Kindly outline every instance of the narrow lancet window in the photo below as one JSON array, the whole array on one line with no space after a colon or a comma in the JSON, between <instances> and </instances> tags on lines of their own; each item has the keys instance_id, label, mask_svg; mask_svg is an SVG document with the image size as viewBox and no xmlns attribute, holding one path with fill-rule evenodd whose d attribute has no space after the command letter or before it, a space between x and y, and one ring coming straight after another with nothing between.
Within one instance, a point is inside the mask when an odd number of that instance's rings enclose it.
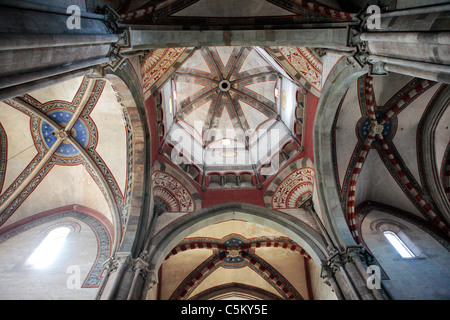
<instances>
[{"instance_id":1,"label":"narrow lancet window","mask_svg":"<svg viewBox=\"0 0 450 320\"><path fill-rule=\"evenodd\" d=\"M401 256L401 257L406 259L413 258L415 257L414 253L410 250L406 244L399 238L397 234L391 231L384 231L383 234L390 243Z\"/></svg>"}]
</instances>

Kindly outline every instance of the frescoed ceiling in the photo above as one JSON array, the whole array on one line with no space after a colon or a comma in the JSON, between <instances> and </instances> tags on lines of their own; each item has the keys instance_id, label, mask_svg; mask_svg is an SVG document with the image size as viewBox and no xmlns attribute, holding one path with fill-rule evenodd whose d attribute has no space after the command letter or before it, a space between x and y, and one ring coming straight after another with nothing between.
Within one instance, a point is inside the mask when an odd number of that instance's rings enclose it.
<instances>
[{"instance_id":1,"label":"frescoed ceiling","mask_svg":"<svg viewBox=\"0 0 450 320\"><path fill-rule=\"evenodd\" d=\"M437 171L441 173L446 161L444 155L450 137L447 125L439 127L435 141L424 141L424 125L432 109L443 106L436 104L436 98L443 94L446 86L427 80L392 74L387 77L378 77L364 76L352 85L341 102L340 110L334 128L336 180L340 184L336 187L340 190L342 206L347 215L349 226L357 240L361 240L357 229L359 212L369 206L374 205L400 211L407 218L422 220L432 225L443 234L448 234L448 216L445 210L441 210L437 204L436 193L432 196L425 177L426 162L423 145L431 143L439 144L436 162ZM445 113L442 119L446 119Z\"/></svg>"},{"instance_id":2,"label":"frescoed ceiling","mask_svg":"<svg viewBox=\"0 0 450 320\"><path fill-rule=\"evenodd\" d=\"M311 258L303 249L287 237L269 228L247 222L235 220L230 220L206 227L190 235L175 247L167 257L161 268L159 279L160 299L171 299L180 300L204 298L213 299L224 299L232 297L240 297L240 299L266 299L307 300L312 298L310 278ZM226 296L220 295L223 290L227 292Z\"/></svg>"},{"instance_id":3,"label":"frescoed ceiling","mask_svg":"<svg viewBox=\"0 0 450 320\"><path fill-rule=\"evenodd\" d=\"M195 50L191 55L176 71L161 89L161 125L164 131L161 144L167 158L176 164L184 163L195 167L205 176L212 172L217 173L232 172L237 173L248 172L258 174L262 165L272 162L274 157L288 144L292 147L290 157L301 150L301 137L296 134L294 117L297 106L297 94L301 87L293 81L275 61L262 49L249 47L213 47Z\"/></svg>"},{"instance_id":4,"label":"frescoed ceiling","mask_svg":"<svg viewBox=\"0 0 450 320\"><path fill-rule=\"evenodd\" d=\"M128 196L131 181L129 151L132 147L127 113L113 85L108 80L95 80L81 77L71 80L12 99L0 102L0 109L2 165L0 175L1 194L0 199L1 210L0 223L2 228L40 213L71 205L80 205L96 212L112 224L118 224L122 229L126 223L126 213L129 203Z\"/></svg>"},{"instance_id":5,"label":"frescoed ceiling","mask_svg":"<svg viewBox=\"0 0 450 320\"><path fill-rule=\"evenodd\" d=\"M320 223L301 205L314 194L316 172L312 155L312 140L315 111L328 75L342 56L331 53L319 58L312 48L286 47L198 47L193 42L191 47L160 48L146 52L141 61L136 57L131 64L140 84L145 102L141 116L148 126L139 137L141 143L149 137L148 150L138 150L141 158L150 157L152 161L140 160L141 175L147 174L149 180L138 183L138 190L147 190L144 184L151 184L150 203L154 204L152 232L162 232L179 218L209 207L232 202L256 204L281 215L289 215L319 234ZM130 157L135 154L128 115L116 87L106 79L76 78L0 103L0 231L27 222L37 214L56 211L58 215L86 216L65 211L78 206L101 217L103 241L102 258L106 258L114 238L126 228L129 210L133 162ZM425 177L426 165L430 165L423 153L425 126L433 108L439 107L438 98L447 88L439 83L410 77L391 74L385 77L364 76L354 83L343 98L330 137L335 145L333 150L336 185L350 230L358 243L362 242L359 229L360 213L370 207L385 208L405 218L422 222L447 235L450 215L441 208L442 201L450 203L450 142L448 127L450 112L446 109L436 126L433 141L436 153L433 165L438 172L446 200L433 198ZM301 300L314 299L312 279L319 279L320 268L306 251L286 235L261 225L241 220L230 220L208 226L189 235L174 247L158 272L159 299L274 299ZM274 29L295 24L326 24L354 21L356 14L368 1L350 1L344 5L334 0L311 1L289 0L137 0L87 0L84 5L88 10L107 4L120 15L120 22L166 28L220 28L224 26ZM101 266L105 259L98 259L94 287L99 283ZM396 0L378 1L390 9L394 9ZM140 197L134 204L140 214L144 201Z\"/></svg>"}]
</instances>

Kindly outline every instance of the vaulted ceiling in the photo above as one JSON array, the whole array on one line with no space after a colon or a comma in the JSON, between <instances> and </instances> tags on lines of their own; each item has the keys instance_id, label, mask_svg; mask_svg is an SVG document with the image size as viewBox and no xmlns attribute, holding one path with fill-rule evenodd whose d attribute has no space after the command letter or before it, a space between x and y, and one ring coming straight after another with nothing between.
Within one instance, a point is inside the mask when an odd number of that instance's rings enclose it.
<instances>
[{"instance_id":1,"label":"vaulted ceiling","mask_svg":"<svg viewBox=\"0 0 450 320\"><path fill-rule=\"evenodd\" d=\"M448 123L449 112L444 103L444 112L437 127L434 140L424 140L427 132L433 130L425 126L432 110L442 108L442 103L436 99L444 94L447 86L431 81L393 74L386 77L363 76L350 87L340 103L340 109L335 121L334 129L336 178L344 211L347 215L349 225L356 239L361 240L358 224L358 212L369 206L385 207L396 210L406 218L418 219L432 225L444 234L448 234L448 211L439 206L438 193L432 192L426 178L430 165L424 145L436 145L436 166L443 189L445 182L446 149L449 139Z\"/></svg>"},{"instance_id":2,"label":"vaulted ceiling","mask_svg":"<svg viewBox=\"0 0 450 320\"><path fill-rule=\"evenodd\" d=\"M24 96L1 102L0 122L1 126L2 160L1 184L1 223L4 227L43 212L75 204L87 207L97 212L111 223L125 224L127 216L114 216L114 212L125 212L129 201L126 195L130 188L130 179L128 150L132 147L127 126L128 117L116 91L110 82L102 80L91 80L81 77L30 93Z\"/></svg>"},{"instance_id":3,"label":"vaulted ceiling","mask_svg":"<svg viewBox=\"0 0 450 320\"><path fill-rule=\"evenodd\" d=\"M171 299L181 300L190 299L226 299L235 298L239 299L290 300L307 300L312 299L310 268L316 268L307 252L286 236L269 228L257 224L234 220L230 220L206 227L190 235L173 248L160 269L159 298L164 300Z\"/></svg>"},{"instance_id":4,"label":"vaulted ceiling","mask_svg":"<svg viewBox=\"0 0 450 320\"><path fill-rule=\"evenodd\" d=\"M298 207L313 195L317 204L313 149L313 124L322 89L330 72L342 56L329 53L321 57L308 48L288 47L198 47L191 47L162 48L147 52L141 62L138 57L130 57L128 73L140 84L145 102L144 122L148 125L150 163L144 163L146 154L134 144L134 138L142 142L146 133L143 128L136 137L130 128L130 119L138 118L136 114L129 116L123 102L125 98L112 81L80 78L61 83L0 103L0 236L12 234L40 214L46 215L77 210L96 217L104 233L89 237L104 250L96 256L92 287L99 287L101 266L126 228L132 207L141 212L142 198L130 203L133 176L141 179L136 188L143 191L144 170L148 170L155 215L152 233L162 232L181 217L212 206L232 202L255 204L304 224L313 234L319 234L320 227L311 214ZM357 243L363 243L359 224L364 211L370 208L387 211L435 229L442 234L448 234L450 193L450 149L448 125L450 114L441 98L449 88L431 81L391 74L385 77L364 76L353 83L342 99L331 133L336 187L350 229ZM234 298L257 299L313 299L320 270L306 251L286 235L256 223L236 219L210 225L187 236L173 247L159 271L159 299L217 299ZM353 20L362 2L343 5L334 0L314 1L227 1L223 0L113 1L86 1L87 9L108 3L121 15L121 22L156 26L191 25L214 28L229 24L235 27L264 26L269 18L272 25L331 23ZM437 199L426 176L430 166L438 173L442 196ZM431 143L436 151L433 159L426 158L423 146ZM442 109L439 121L432 122L432 110ZM396 1L380 1L392 10ZM132 168L140 168L138 174L132 174ZM326 286L324 292L336 298ZM428 131L433 132L433 137L425 138Z\"/></svg>"},{"instance_id":5,"label":"vaulted ceiling","mask_svg":"<svg viewBox=\"0 0 450 320\"><path fill-rule=\"evenodd\" d=\"M293 157L300 146L295 135L293 116L296 105L296 95L300 87L294 83L266 52L257 48L217 47L197 49L178 69L167 83L161 88L162 110L165 133L162 144L164 149L167 143L176 150L167 155L176 163L179 154L183 154L184 161L195 166L204 174L212 172L239 172L243 171L257 173L261 165L267 162L289 142L296 144L291 151Z\"/></svg>"}]
</instances>

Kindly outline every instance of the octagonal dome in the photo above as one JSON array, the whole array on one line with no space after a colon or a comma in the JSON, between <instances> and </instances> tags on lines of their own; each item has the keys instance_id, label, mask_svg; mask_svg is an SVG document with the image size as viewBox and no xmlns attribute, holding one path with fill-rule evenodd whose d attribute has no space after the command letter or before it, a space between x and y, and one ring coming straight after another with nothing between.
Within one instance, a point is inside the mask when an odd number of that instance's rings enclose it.
<instances>
[{"instance_id":1,"label":"octagonal dome","mask_svg":"<svg viewBox=\"0 0 450 320\"><path fill-rule=\"evenodd\" d=\"M237 173L248 172L252 174L261 174L261 166L271 167L267 174L274 174L280 165L274 160L286 144L295 144L294 151L300 148L294 133L294 110L297 106L296 93L299 88L263 49L254 47L205 47L196 50L178 69L167 83L161 89L162 111L166 130L163 143L170 146L170 159L177 164L188 164L195 167L198 172L208 175L212 173L222 174L232 172Z\"/></svg>"}]
</instances>

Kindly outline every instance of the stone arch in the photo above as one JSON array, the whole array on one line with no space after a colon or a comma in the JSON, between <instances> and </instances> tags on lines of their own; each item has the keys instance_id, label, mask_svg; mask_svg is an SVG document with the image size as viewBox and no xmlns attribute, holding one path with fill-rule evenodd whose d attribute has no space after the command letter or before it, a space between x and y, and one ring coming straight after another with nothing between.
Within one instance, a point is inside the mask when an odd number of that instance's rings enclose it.
<instances>
[{"instance_id":1,"label":"stone arch","mask_svg":"<svg viewBox=\"0 0 450 320\"><path fill-rule=\"evenodd\" d=\"M140 90L140 86L137 79L131 79L123 77L118 73L116 74L106 74L106 80L108 80L117 94L118 101L122 104L126 111L126 121L127 131L132 134L128 137L128 142L132 147L128 149L129 164L127 170L127 175L130 175L130 180L125 199L128 203L128 210L126 224L123 231L120 244L120 251L132 251L135 245L139 222L143 213L141 202L144 199L146 175L144 170L147 160L146 132L145 121L142 115L141 109L143 109L144 104L142 95L132 92Z\"/></svg>"},{"instance_id":2,"label":"stone arch","mask_svg":"<svg viewBox=\"0 0 450 320\"><path fill-rule=\"evenodd\" d=\"M282 170L276 177L276 178L271 181L264 194L264 200L266 207L272 208L272 199L274 194L276 190L283 181L290 175L294 172L305 167L314 168L314 164L312 162L309 158L305 157L294 162L287 167Z\"/></svg>"},{"instance_id":3,"label":"stone arch","mask_svg":"<svg viewBox=\"0 0 450 320\"><path fill-rule=\"evenodd\" d=\"M444 114L450 103L450 85L443 85L436 93L419 124L418 141L418 154L419 160L423 167L421 174L424 180L425 185L433 199L439 212L445 219L448 224L450 221L450 203L447 197L445 187L441 179L441 171L437 164L442 159L437 159L436 149L437 147L436 134L437 128L441 120L445 121ZM441 225L445 225L444 222L440 222Z\"/></svg>"},{"instance_id":4,"label":"stone arch","mask_svg":"<svg viewBox=\"0 0 450 320\"><path fill-rule=\"evenodd\" d=\"M217 286L193 296L188 300L204 300L213 299L219 296L224 295L232 291L236 292L241 296L253 299L270 300L280 300L280 298L276 295L263 289L248 285L240 283L228 283L223 285Z\"/></svg>"},{"instance_id":5,"label":"stone arch","mask_svg":"<svg viewBox=\"0 0 450 320\"><path fill-rule=\"evenodd\" d=\"M149 269L156 271L160 268L166 257L174 247L186 237L206 226L227 220L238 219L258 224L269 227L286 235L303 248L311 257L314 262L319 266L327 260L326 242L321 236L304 223L293 217L270 209L250 204L236 203L228 203L210 207L185 215L172 223L153 237L147 245L147 249L149 253Z\"/></svg>"},{"instance_id":6,"label":"stone arch","mask_svg":"<svg viewBox=\"0 0 450 320\"><path fill-rule=\"evenodd\" d=\"M333 166L332 149L333 142L331 133L334 121L339 107L339 103L347 90L354 81L369 71L367 66L363 68L351 57L339 61L330 73L324 86L322 92L318 105L313 130L314 157L316 173L317 193L320 200L320 207L323 217L325 226L332 240L341 250L345 250L347 246L356 245L355 241L350 232L345 214L342 208L336 184Z\"/></svg>"}]
</instances>

